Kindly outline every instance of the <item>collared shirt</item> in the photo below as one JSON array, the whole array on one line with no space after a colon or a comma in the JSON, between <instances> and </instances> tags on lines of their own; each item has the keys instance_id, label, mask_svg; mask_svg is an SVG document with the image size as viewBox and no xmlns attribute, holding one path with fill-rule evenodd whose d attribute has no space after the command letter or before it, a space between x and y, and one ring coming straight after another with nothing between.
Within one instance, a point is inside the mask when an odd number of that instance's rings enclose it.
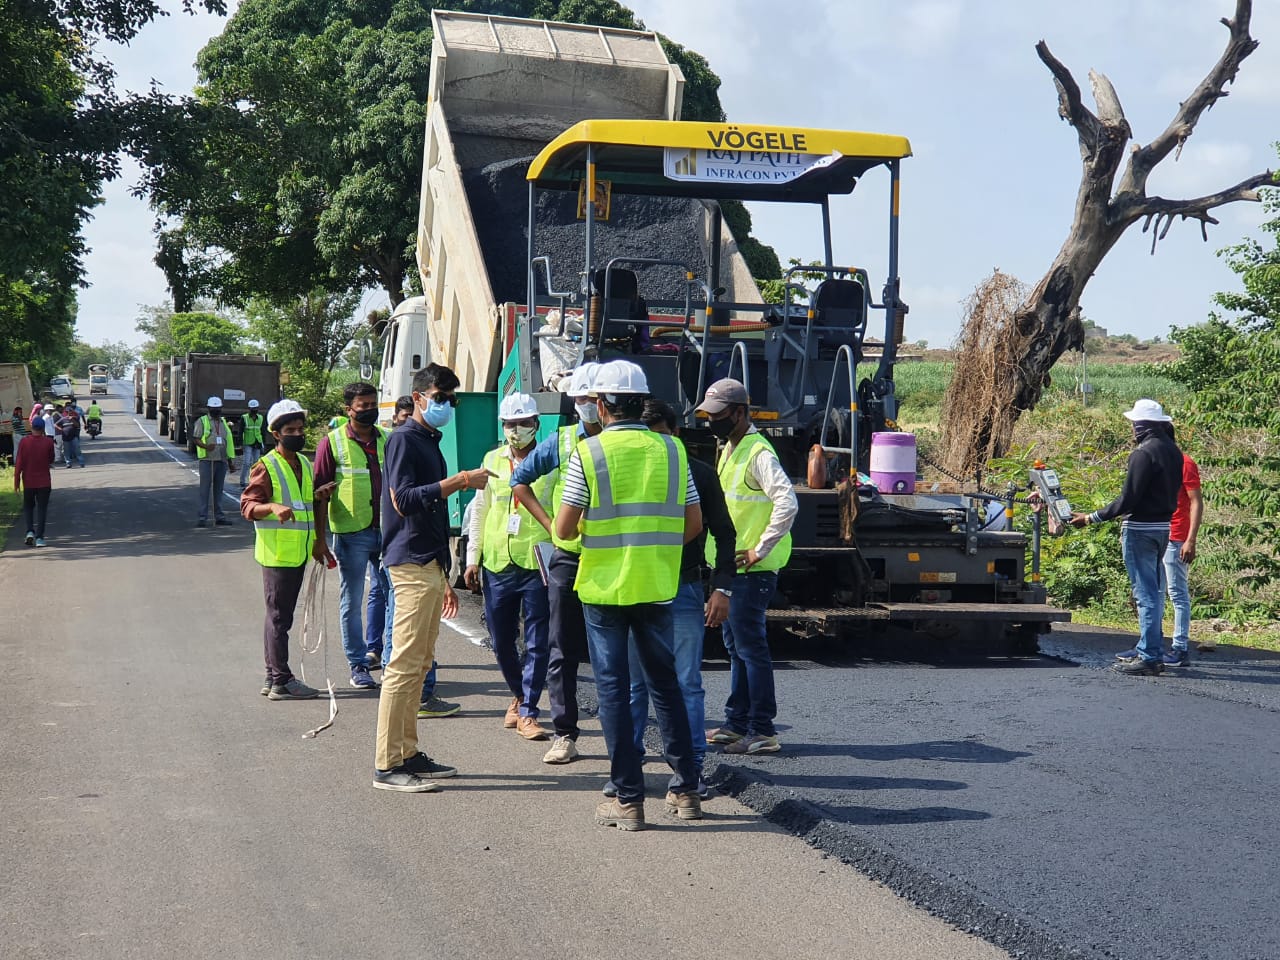
<instances>
[{"instance_id":1,"label":"collared shirt","mask_svg":"<svg viewBox=\"0 0 1280 960\"><path fill-rule=\"evenodd\" d=\"M748 486L753 486L763 492L773 502L770 520L754 549L760 559L766 557L791 528L798 511L798 503L792 482L783 469L772 447L763 450L752 458L747 471ZM750 434L759 432L753 425L745 433ZM727 456L733 447L727 447L722 456Z\"/></svg>"},{"instance_id":2,"label":"collared shirt","mask_svg":"<svg viewBox=\"0 0 1280 960\"><path fill-rule=\"evenodd\" d=\"M412 418L392 432L386 443L381 515L385 566L408 564L426 565L434 560L447 572L450 566L449 547L449 520L446 500L441 494L441 483L447 476L447 465L439 446L440 432ZM395 504L390 498L394 490Z\"/></svg>"},{"instance_id":3,"label":"collared shirt","mask_svg":"<svg viewBox=\"0 0 1280 960\"><path fill-rule=\"evenodd\" d=\"M377 452L378 431L375 427L368 442L358 437L349 422L345 426L346 436L355 441L365 453L370 476L372 492L373 518L370 527L380 527L381 504L383 483L382 466L378 459ZM317 445L314 463L314 483L317 488L336 479L336 462L331 448L329 434L325 433Z\"/></svg>"}]
</instances>

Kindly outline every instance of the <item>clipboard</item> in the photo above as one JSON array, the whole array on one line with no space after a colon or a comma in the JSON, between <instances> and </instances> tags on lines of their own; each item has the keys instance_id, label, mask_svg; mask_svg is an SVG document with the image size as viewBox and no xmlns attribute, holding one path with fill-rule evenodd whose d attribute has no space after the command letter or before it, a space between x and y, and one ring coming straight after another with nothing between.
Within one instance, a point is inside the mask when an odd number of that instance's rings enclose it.
<instances>
[{"instance_id":1,"label":"clipboard","mask_svg":"<svg viewBox=\"0 0 1280 960\"><path fill-rule=\"evenodd\" d=\"M542 581L545 587L549 585L548 568L555 549L554 543L547 541L539 541L534 544L534 554Z\"/></svg>"}]
</instances>

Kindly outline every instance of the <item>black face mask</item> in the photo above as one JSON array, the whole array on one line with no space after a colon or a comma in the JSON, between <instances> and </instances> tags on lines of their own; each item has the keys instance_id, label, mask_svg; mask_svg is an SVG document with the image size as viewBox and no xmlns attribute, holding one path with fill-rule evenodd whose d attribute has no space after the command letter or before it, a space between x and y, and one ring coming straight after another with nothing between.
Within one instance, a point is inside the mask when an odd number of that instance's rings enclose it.
<instances>
[{"instance_id":1,"label":"black face mask","mask_svg":"<svg viewBox=\"0 0 1280 960\"><path fill-rule=\"evenodd\" d=\"M305 444L305 435L299 434L297 435L281 435L279 441L282 448L290 452L296 453L301 452Z\"/></svg>"},{"instance_id":2,"label":"black face mask","mask_svg":"<svg viewBox=\"0 0 1280 960\"><path fill-rule=\"evenodd\" d=\"M353 413L351 419L355 422L363 426L373 426L377 421L379 411L374 408Z\"/></svg>"},{"instance_id":3,"label":"black face mask","mask_svg":"<svg viewBox=\"0 0 1280 960\"><path fill-rule=\"evenodd\" d=\"M728 417L717 420L708 420L708 428L717 439L721 441L727 440L735 428L736 425L732 417Z\"/></svg>"},{"instance_id":4,"label":"black face mask","mask_svg":"<svg viewBox=\"0 0 1280 960\"><path fill-rule=\"evenodd\" d=\"M222 414L220 410L212 410L212 408L209 412L209 416L213 419L217 420L222 418Z\"/></svg>"}]
</instances>

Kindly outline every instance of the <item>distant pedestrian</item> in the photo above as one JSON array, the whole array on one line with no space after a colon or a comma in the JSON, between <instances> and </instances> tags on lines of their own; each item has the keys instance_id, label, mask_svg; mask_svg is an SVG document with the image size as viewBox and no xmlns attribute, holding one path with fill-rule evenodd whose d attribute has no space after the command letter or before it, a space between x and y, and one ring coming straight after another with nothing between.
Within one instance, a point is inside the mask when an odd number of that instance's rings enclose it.
<instances>
[{"instance_id":1,"label":"distant pedestrian","mask_svg":"<svg viewBox=\"0 0 1280 960\"><path fill-rule=\"evenodd\" d=\"M1174 613L1174 632L1171 649L1164 657L1165 666L1186 666L1189 662L1189 636L1192 606L1189 585L1189 568L1196 556L1196 544L1203 513L1203 502L1199 469L1195 461L1183 452L1182 482L1176 507L1170 522L1169 542L1164 555L1164 563L1168 594Z\"/></svg>"},{"instance_id":2,"label":"distant pedestrian","mask_svg":"<svg viewBox=\"0 0 1280 960\"><path fill-rule=\"evenodd\" d=\"M51 477L50 468L56 459L53 440L45 434L45 420L37 416L31 423L32 432L22 443L14 471L14 491L23 491L23 515L27 530L24 543L29 546L44 547L48 507L51 493Z\"/></svg>"},{"instance_id":3,"label":"distant pedestrian","mask_svg":"<svg viewBox=\"0 0 1280 960\"><path fill-rule=\"evenodd\" d=\"M61 422L65 412L62 404L47 404L42 412L46 421L46 431L51 430L55 445L56 459L60 462L64 460L63 440Z\"/></svg>"},{"instance_id":4,"label":"distant pedestrian","mask_svg":"<svg viewBox=\"0 0 1280 960\"><path fill-rule=\"evenodd\" d=\"M264 418L259 409L260 405L258 399L250 399L248 403L248 412L242 415L243 432L242 436L241 463L239 484L242 488L246 485L249 474L253 466L263 454L264 440Z\"/></svg>"},{"instance_id":5,"label":"distant pedestrian","mask_svg":"<svg viewBox=\"0 0 1280 960\"><path fill-rule=\"evenodd\" d=\"M738 754L776 753L781 749L774 723L777 711L773 664L767 637L766 613L776 588L778 574L791 556L791 528L799 509L793 486L769 440L754 427L750 415L749 398L745 385L734 379L721 379L708 387L699 410L707 413L709 429L722 443L716 469L736 532L737 572L732 585L728 617L722 625L723 642L730 657L730 692L724 708L725 723L707 735L707 742L723 745L725 753Z\"/></svg>"},{"instance_id":6,"label":"distant pedestrian","mask_svg":"<svg viewBox=\"0 0 1280 960\"><path fill-rule=\"evenodd\" d=\"M311 464L300 453L305 443L305 410L293 400L282 400L271 406L266 421L278 445L255 465L240 500L241 516L255 524L255 559L262 568L266 613L264 627L264 654L266 677L260 693L272 700L312 699L319 693L293 676L288 662L290 633L308 562L312 559L323 562L332 559L323 537L315 529L316 518L324 509L325 491L315 489Z\"/></svg>"},{"instance_id":7,"label":"distant pedestrian","mask_svg":"<svg viewBox=\"0 0 1280 960\"><path fill-rule=\"evenodd\" d=\"M222 399L216 396L210 396L206 406L207 412L194 422L192 437L197 450L199 477L199 502L197 527L207 527L208 521L210 500L212 496L215 524L230 526L233 522L226 516L222 500L226 475L234 465L235 449L232 433L222 414Z\"/></svg>"},{"instance_id":8,"label":"distant pedestrian","mask_svg":"<svg viewBox=\"0 0 1280 960\"><path fill-rule=\"evenodd\" d=\"M1166 425L1173 423L1157 401L1141 398L1123 415L1132 422L1135 446L1129 457L1121 494L1105 507L1092 513L1073 513L1071 523L1077 527L1124 517L1121 529L1122 552L1138 613L1140 638L1135 648L1119 655L1115 670L1129 675L1157 675L1164 671L1164 659L1162 627L1165 591L1164 556L1168 546L1171 518L1176 508L1183 478L1183 456Z\"/></svg>"},{"instance_id":9,"label":"distant pedestrian","mask_svg":"<svg viewBox=\"0 0 1280 960\"><path fill-rule=\"evenodd\" d=\"M441 616L455 617L459 602L447 579L450 545L447 497L463 489L482 489L488 478L482 468L449 476L440 444L440 429L452 419L459 379L451 369L431 362L414 375L413 386L414 414L387 442L382 508L384 562L395 593L394 650L386 665L379 700L373 784L376 789L418 793L440 789L429 777L441 779L456 775L456 769L437 762L418 750L417 709L424 679L434 654Z\"/></svg>"},{"instance_id":10,"label":"distant pedestrian","mask_svg":"<svg viewBox=\"0 0 1280 960\"><path fill-rule=\"evenodd\" d=\"M12 440L13 445L11 463L16 466L18 449L20 441L31 433L30 423L26 417L21 406L15 406L11 418Z\"/></svg>"},{"instance_id":11,"label":"distant pedestrian","mask_svg":"<svg viewBox=\"0 0 1280 960\"><path fill-rule=\"evenodd\" d=\"M80 439L82 418L74 404L68 403L58 423L62 438L63 458L67 468L71 468L74 459L82 469L86 466L81 450Z\"/></svg>"}]
</instances>

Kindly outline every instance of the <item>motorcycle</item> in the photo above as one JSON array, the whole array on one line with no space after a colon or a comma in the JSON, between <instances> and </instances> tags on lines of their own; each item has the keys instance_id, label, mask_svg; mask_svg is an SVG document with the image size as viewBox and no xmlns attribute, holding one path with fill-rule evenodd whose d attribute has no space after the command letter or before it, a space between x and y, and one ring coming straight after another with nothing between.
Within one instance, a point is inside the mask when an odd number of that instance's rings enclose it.
<instances>
[{"instance_id":1,"label":"motorcycle","mask_svg":"<svg viewBox=\"0 0 1280 960\"><path fill-rule=\"evenodd\" d=\"M87 419L86 432L90 438L95 438L102 432L102 425L101 420L97 419Z\"/></svg>"}]
</instances>

